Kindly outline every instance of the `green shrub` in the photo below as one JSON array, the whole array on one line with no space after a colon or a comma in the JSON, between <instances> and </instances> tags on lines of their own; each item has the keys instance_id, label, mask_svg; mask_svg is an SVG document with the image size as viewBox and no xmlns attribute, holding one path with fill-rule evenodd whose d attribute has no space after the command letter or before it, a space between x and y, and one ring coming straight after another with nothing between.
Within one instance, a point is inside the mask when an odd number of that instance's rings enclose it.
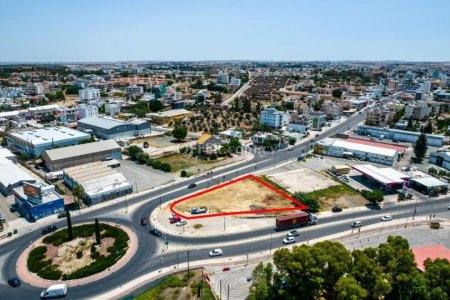
<instances>
[{"instance_id":1,"label":"green shrub","mask_svg":"<svg viewBox=\"0 0 450 300\"><path fill-rule=\"evenodd\" d=\"M172 168L170 164L166 163L162 163L160 166L160 169L165 172L170 172Z\"/></svg>"},{"instance_id":2,"label":"green shrub","mask_svg":"<svg viewBox=\"0 0 450 300\"><path fill-rule=\"evenodd\" d=\"M195 275L195 273L191 271L188 272L190 273L185 273L183 277L183 281L187 282L188 278L188 274L189 276L189 278L193 278Z\"/></svg>"},{"instance_id":3,"label":"green shrub","mask_svg":"<svg viewBox=\"0 0 450 300\"><path fill-rule=\"evenodd\" d=\"M93 253L97 252L97 250L94 244L92 244L90 248L90 252Z\"/></svg>"},{"instance_id":4,"label":"green shrub","mask_svg":"<svg viewBox=\"0 0 450 300\"><path fill-rule=\"evenodd\" d=\"M183 287L187 286L187 284L186 280L178 278L177 276L171 276L164 280L165 281L164 284L166 287L174 288L177 287Z\"/></svg>"},{"instance_id":5,"label":"green shrub","mask_svg":"<svg viewBox=\"0 0 450 300\"><path fill-rule=\"evenodd\" d=\"M61 278L62 274L62 272L56 269L56 266L52 265L51 266L47 266L47 267L41 270L37 273L38 276L44 279L53 280L58 280Z\"/></svg>"},{"instance_id":6,"label":"green shrub","mask_svg":"<svg viewBox=\"0 0 450 300\"><path fill-rule=\"evenodd\" d=\"M39 246L30 251L27 261L28 268L31 272L36 273L43 269L48 265L50 264L50 260L44 261L43 260L47 251L47 247L45 246Z\"/></svg>"},{"instance_id":7,"label":"green shrub","mask_svg":"<svg viewBox=\"0 0 450 300\"><path fill-rule=\"evenodd\" d=\"M181 170L181 175L180 173L181 177L187 177L187 171L185 170Z\"/></svg>"},{"instance_id":8,"label":"green shrub","mask_svg":"<svg viewBox=\"0 0 450 300\"><path fill-rule=\"evenodd\" d=\"M77 259L81 259L83 257L83 253L81 250L76 252L76 257Z\"/></svg>"},{"instance_id":9,"label":"green shrub","mask_svg":"<svg viewBox=\"0 0 450 300\"><path fill-rule=\"evenodd\" d=\"M100 253L98 252L91 252L91 253L90 255L91 259L95 260L99 258L100 257Z\"/></svg>"}]
</instances>

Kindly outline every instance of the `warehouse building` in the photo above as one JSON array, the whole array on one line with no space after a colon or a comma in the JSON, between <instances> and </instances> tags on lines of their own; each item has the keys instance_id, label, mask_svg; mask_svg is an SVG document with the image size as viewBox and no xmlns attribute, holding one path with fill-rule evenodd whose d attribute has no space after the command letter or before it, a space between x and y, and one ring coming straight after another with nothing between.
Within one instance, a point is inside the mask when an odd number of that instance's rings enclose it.
<instances>
[{"instance_id":1,"label":"warehouse building","mask_svg":"<svg viewBox=\"0 0 450 300\"><path fill-rule=\"evenodd\" d=\"M421 133L417 132L413 132L395 129L383 128L363 125L358 127L358 134L361 135L388 139L401 142L415 143L419 137ZM440 147L446 142L445 136L426 134L427 139L427 143L429 146Z\"/></svg>"},{"instance_id":2,"label":"warehouse building","mask_svg":"<svg viewBox=\"0 0 450 300\"><path fill-rule=\"evenodd\" d=\"M84 191L83 199L87 205L91 205L99 203L133 193L133 187L120 172L110 167L105 163L99 162L95 162L78 166L67 168L63 170L64 174L64 181L71 189L77 185L83 186Z\"/></svg>"},{"instance_id":3,"label":"warehouse building","mask_svg":"<svg viewBox=\"0 0 450 300\"><path fill-rule=\"evenodd\" d=\"M9 147L14 150L28 155L28 157L32 158L40 156L45 150L53 149L58 147L62 147L76 145L81 141L92 138L90 134L85 133L65 127L57 126L51 127L21 131L8 134L7 138Z\"/></svg>"},{"instance_id":4,"label":"warehouse building","mask_svg":"<svg viewBox=\"0 0 450 300\"><path fill-rule=\"evenodd\" d=\"M149 120L140 119L136 119L129 121L124 121L113 119L97 117L87 118L78 121L78 129L87 132L92 132L96 136L101 139L105 140L112 139L117 139L135 137L146 135L151 133L151 125Z\"/></svg>"},{"instance_id":5,"label":"warehouse building","mask_svg":"<svg viewBox=\"0 0 450 300\"><path fill-rule=\"evenodd\" d=\"M430 154L429 161L431 163L446 169L449 170L450 170L450 152L446 151L438 151Z\"/></svg>"},{"instance_id":6,"label":"warehouse building","mask_svg":"<svg viewBox=\"0 0 450 300\"><path fill-rule=\"evenodd\" d=\"M37 181L18 166L11 161L8 157L0 156L0 191L4 196L10 195L13 191L13 189L21 186L25 183L33 183Z\"/></svg>"},{"instance_id":7,"label":"warehouse building","mask_svg":"<svg viewBox=\"0 0 450 300\"><path fill-rule=\"evenodd\" d=\"M356 158L360 160L387 165L392 165L399 160L400 155L398 151L394 149L379 147L372 145L368 145L337 139L327 138L317 142L314 146L314 152L317 154L326 155L335 157L352 158Z\"/></svg>"},{"instance_id":8,"label":"warehouse building","mask_svg":"<svg viewBox=\"0 0 450 300\"><path fill-rule=\"evenodd\" d=\"M114 140L104 140L106 141L101 141L57 149L47 150L42 154L42 159L49 171L58 171L66 168L108 159L121 159L121 148Z\"/></svg>"},{"instance_id":9,"label":"warehouse building","mask_svg":"<svg viewBox=\"0 0 450 300\"><path fill-rule=\"evenodd\" d=\"M50 215L56 214L64 210L64 198L55 191L55 186L51 185L47 186L37 183L26 183L22 186L14 189L15 202L17 210L21 216L32 222Z\"/></svg>"}]
</instances>

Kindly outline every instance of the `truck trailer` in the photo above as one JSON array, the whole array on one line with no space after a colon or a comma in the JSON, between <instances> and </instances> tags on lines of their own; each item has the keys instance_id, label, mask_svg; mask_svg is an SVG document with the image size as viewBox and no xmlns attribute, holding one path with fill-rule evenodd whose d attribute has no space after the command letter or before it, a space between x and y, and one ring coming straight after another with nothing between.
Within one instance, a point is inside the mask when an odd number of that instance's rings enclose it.
<instances>
[{"instance_id":1,"label":"truck trailer","mask_svg":"<svg viewBox=\"0 0 450 300\"><path fill-rule=\"evenodd\" d=\"M311 225L315 225L317 221L317 216L314 214L306 212L300 212L302 213L298 213L285 216L281 216L276 218L276 229L279 230L284 230L299 227Z\"/></svg>"}]
</instances>

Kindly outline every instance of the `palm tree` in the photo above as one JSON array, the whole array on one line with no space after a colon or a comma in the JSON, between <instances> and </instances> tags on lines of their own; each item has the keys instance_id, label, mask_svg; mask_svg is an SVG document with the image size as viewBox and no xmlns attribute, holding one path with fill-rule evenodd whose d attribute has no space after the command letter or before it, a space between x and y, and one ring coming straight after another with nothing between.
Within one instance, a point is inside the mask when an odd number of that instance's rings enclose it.
<instances>
[{"instance_id":1,"label":"palm tree","mask_svg":"<svg viewBox=\"0 0 450 300\"><path fill-rule=\"evenodd\" d=\"M79 209L80 207L80 201L83 197L85 192L83 187L82 186L77 184L73 189L72 192L73 195L76 200L76 205Z\"/></svg>"}]
</instances>

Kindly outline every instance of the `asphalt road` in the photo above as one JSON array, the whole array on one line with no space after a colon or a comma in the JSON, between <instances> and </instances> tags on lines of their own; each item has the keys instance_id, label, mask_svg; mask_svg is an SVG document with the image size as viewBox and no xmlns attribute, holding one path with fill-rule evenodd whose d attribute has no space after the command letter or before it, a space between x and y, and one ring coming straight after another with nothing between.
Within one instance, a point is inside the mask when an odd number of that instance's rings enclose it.
<instances>
[{"instance_id":1,"label":"asphalt road","mask_svg":"<svg viewBox=\"0 0 450 300\"><path fill-rule=\"evenodd\" d=\"M118 216L120 223L134 228L139 240L139 247L132 260L118 272L96 282L80 287L69 286L69 298L76 299L85 299L92 298L108 290L112 287L116 287L130 280L160 268L162 260L164 267L173 265L177 263L177 253L167 253L162 255L155 253L158 243L157 238L148 234L148 227L140 226L140 217L144 214L149 213L160 205L159 196L166 193L161 199L163 203L185 195L187 191L187 185L196 182L198 186L189 192L208 187L210 182L227 180L262 169L273 166L274 164L298 157L303 149L309 146L311 142L306 141L295 146L294 151L282 150L272 153L256 152L252 160L220 170L214 171L212 178L201 183L199 181L208 177L198 177L174 184L156 191L151 191L128 201L130 205L137 204L143 202L131 215L131 222ZM0 258L4 261L1 270L0 299L38 299L41 288L24 285L18 288L11 288L5 282L9 277L16 276L15 265L21 252L31 241L35 240L41 235L40 228L16 239L0 247ZM312 227L302 234L300 240L308 240L348 230L349 223L338 225L328 226L335 222L365 217L379 213L378 211L366 211L353 214L341 214L319 221L320 225ZM236 241L262 235L270 235L274 229L263 229L255 231L225 236L198 239L186 238L179 238L179 242L186 242L200 244ZM231 256L269 250L270 246L267 239L259 242L243 243L238 246L222 247L226 256ZM364 116L358 114L341 123L316 137L316 141L343 131L358 124L363 120ZM73 216L73 224L91 221L96 217L112 213L118 209L114 204L79 216ZM446 201L440 200L435 202L425 202L417 204L418 215L426 215L446 209ZM190 261L205 259L209 251L191 250ZM400 217L404 214L412 214L412 204L408 206L401 206L402 210L395 213ZM379 221L379 216L366 221L365 224ZM178 263L186 259L186 255L178 254ZM64 220L54 223L59 227L65 226ZM281 241L273 241L273 248L280 246ZM174 236L166 236L169 242L176 241ZM117 219L100 218L100 220L113 221ZM390 213L394 208L385 210ZM408 208L408 212L402 211Z\"/></svg>"}]
</instances>

